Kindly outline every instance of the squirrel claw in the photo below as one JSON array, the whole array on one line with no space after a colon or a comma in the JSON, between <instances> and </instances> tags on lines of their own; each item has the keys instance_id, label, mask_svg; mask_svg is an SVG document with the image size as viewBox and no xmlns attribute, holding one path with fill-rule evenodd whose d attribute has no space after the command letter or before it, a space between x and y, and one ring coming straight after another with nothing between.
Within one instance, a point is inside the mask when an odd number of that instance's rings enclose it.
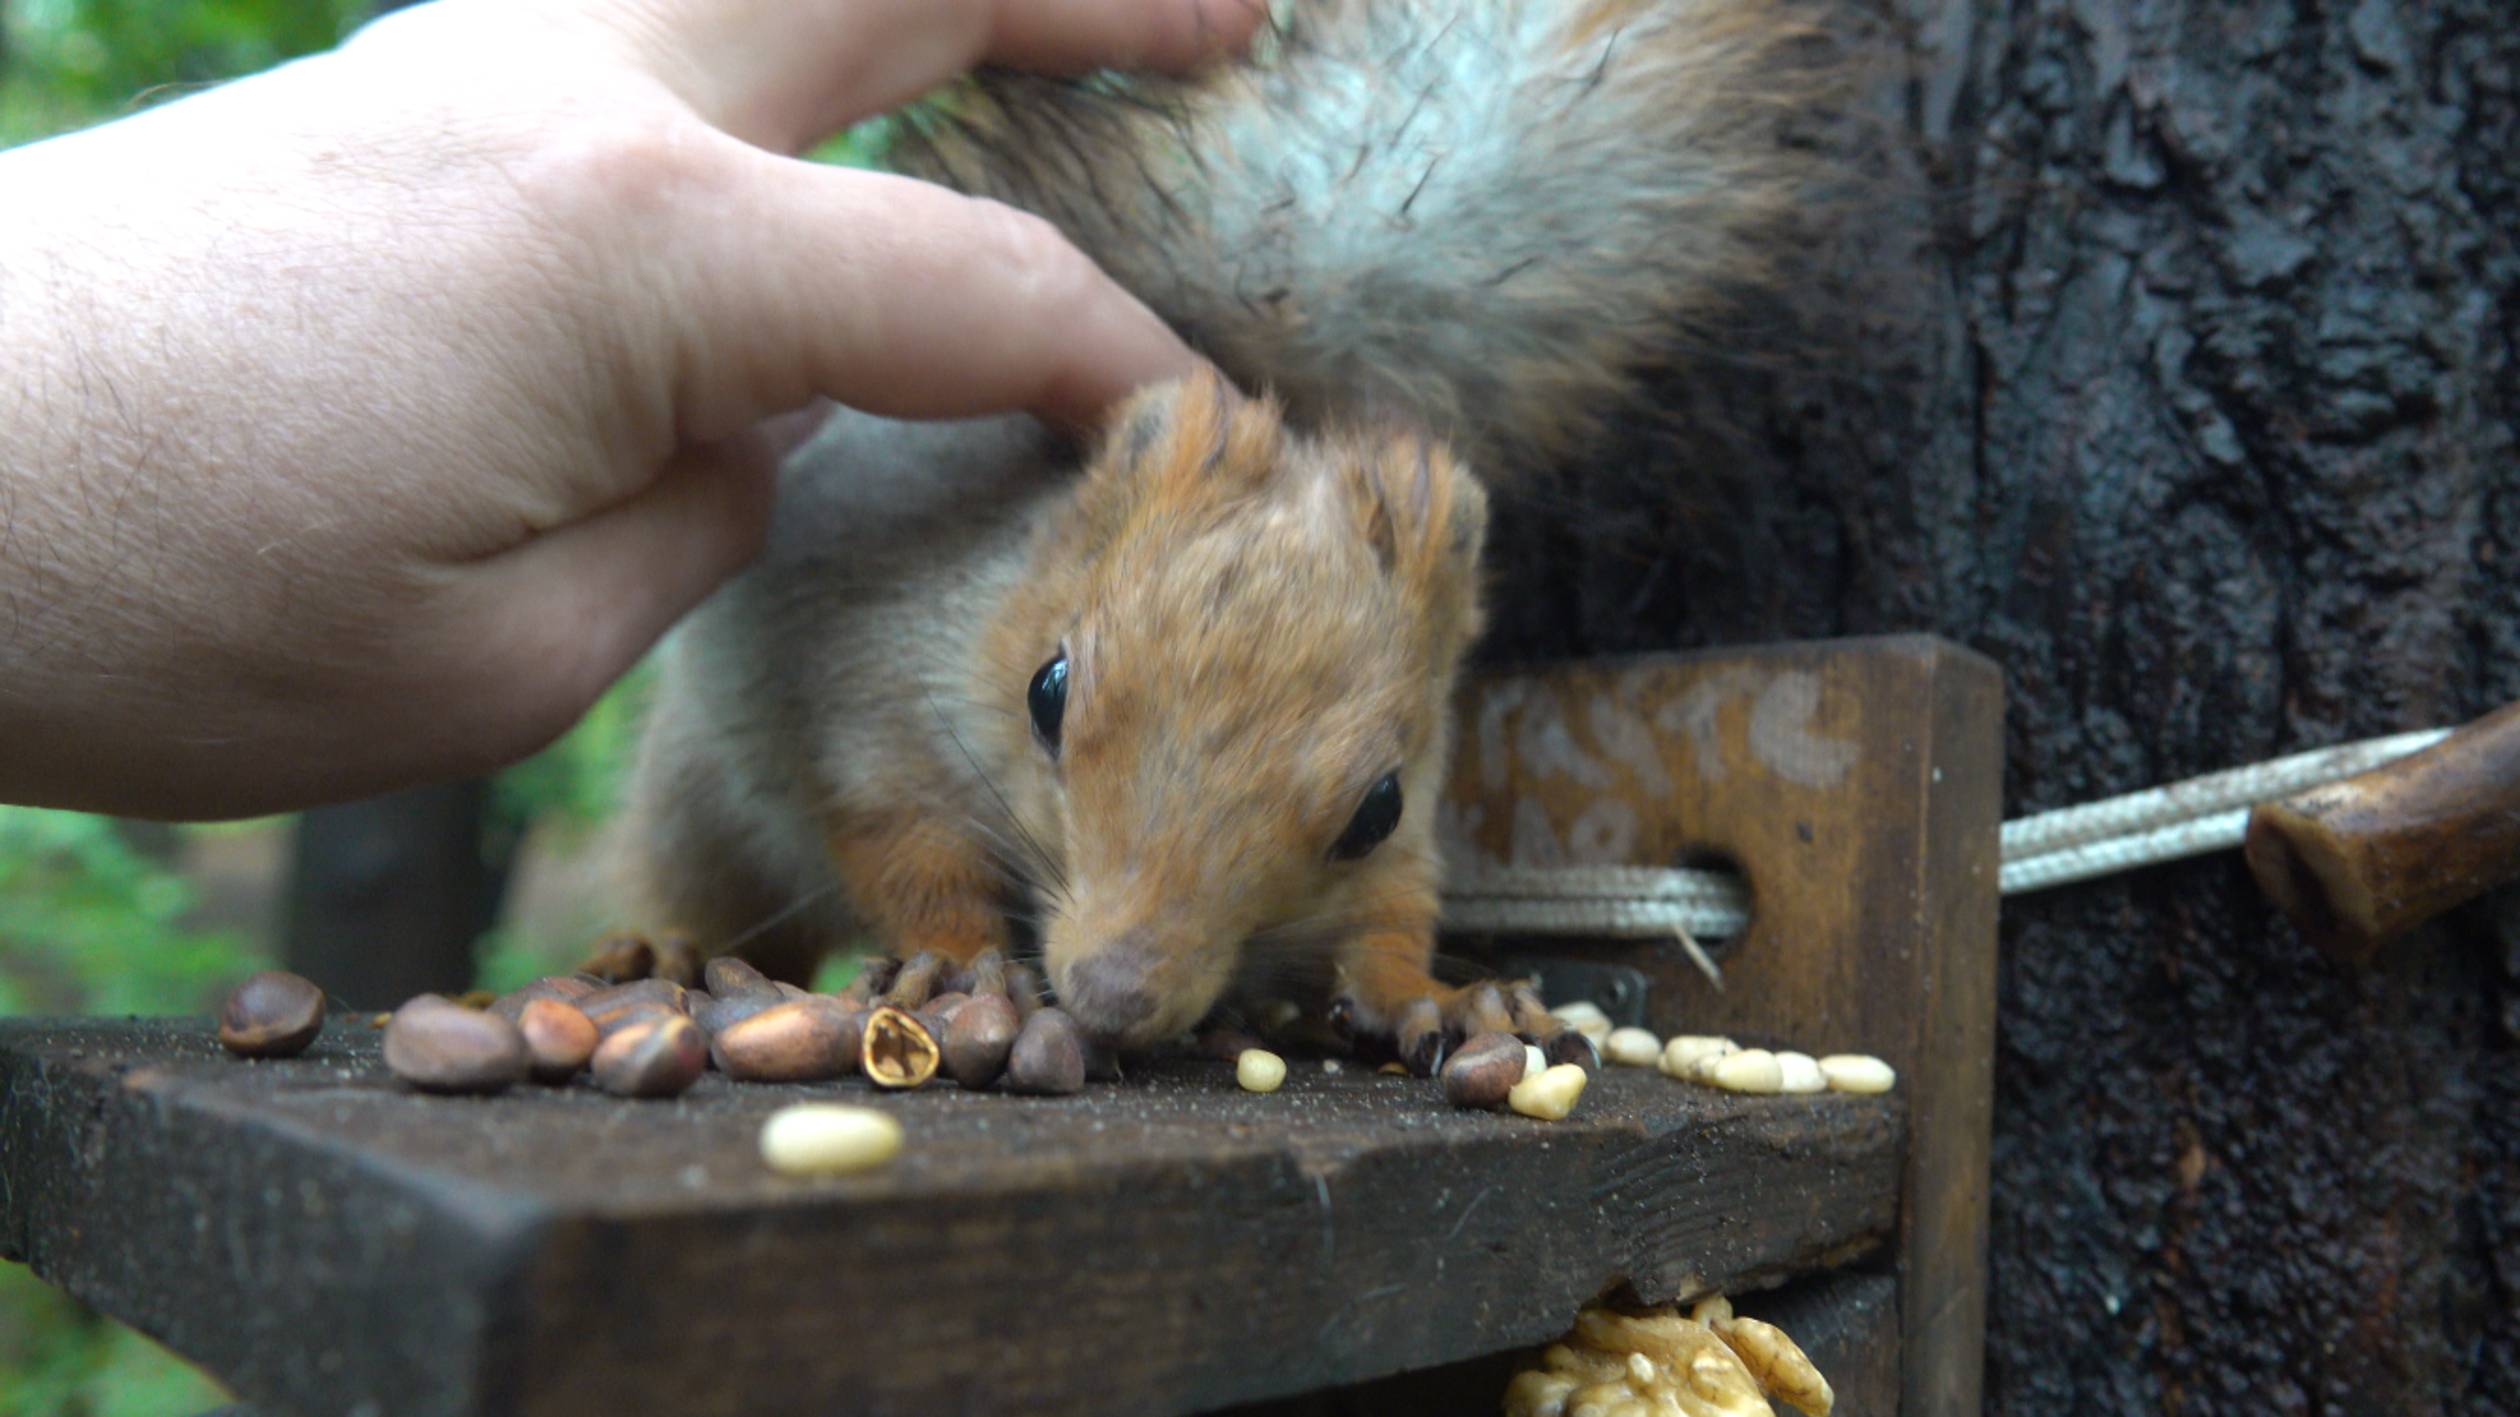
<instances>
[{"instance_id":1,"label":"squirrel claw","mask_svg":"<svg viewBox=\"0 0 2520 1417\"><path fill-rule=\"evenodd\" d=\"M921 951L903 962L883 997L883 1002L895 1008L914 1010L923 1006L941 990L940 981L949 964L942 957L929 951Z\"/></svg>"},{"instance_id":2,"label":"squirrel claw","mask_svg":"<svg viewBox=\"0 0 2520 1417\"><path fill-rule=\"evenodd\" d=\"M1588 1036L1576 1029L1563 1027L1544 1041L1539 1039L1526 1039L1541 1046L1545 1057L1552 1063L1576 1063L1588 1074L1598 1074L1603 1066L1599 1049Z\"/></svg>"},{"instance_id":3,"label":"squirrel claw","mask_svg":"<svg viewBox=\"0 0 2520 1417\"><path fill-rule=\"evenodd\" d=\"M1440 1006L1432 998L1420 998L1401 1008L1393 1033L1399 1059L1415 1076L1434 1076L1448 1050L1445 1023Z\"/></svg>"},{"instance_id":4,"label":"squirrel claw","mask_svg":"<svg viewBox=\"0 0 2520 1417\"><path fill-rule=\"evenodd\" d=\"M704 958L692 936L680 931L665 931L652 940L638 933L615 934L599 940L577 969L614 985L650 978L666 979L689 988L699 986Z\"/></svg>"},{"instance_id":5,"label":"squirrel claw","mask_svg":"<svg viewBox=\"0 0 2520 1417\"><path fill-rule=\"evenodd\" d=\"M1353 1041L1363 1030L1359 1021L1360 1007L1356 1000L1348 996L1342 995L1332 999L1327 1012L1329 1025L1342 1041Z\"/></svg>"},{"instance_id":6,"label":"squirrel claw","mask_svg":"<svg viewBox=\"0 0 2520 1417\"><path fill-rule=\"evenodd\" d=\"M1342 993L1331 1001L1328 1018L1341 1037L1372 1052L1386 1050L1417 1076L1434 1076L1450 1051L1471 1036L1491 1032L1508 1034L1542 1047L1552 1062L1574 1061L1594 1072L1600 1066L1598 1053L1580 1032L1566 1028L1539 1003L1537 993L1527 983L1509 986L1485 980L1450 990L1430 984L1426 993L1407 993L1384 1005Z\"/></svg>"}]
</instances>

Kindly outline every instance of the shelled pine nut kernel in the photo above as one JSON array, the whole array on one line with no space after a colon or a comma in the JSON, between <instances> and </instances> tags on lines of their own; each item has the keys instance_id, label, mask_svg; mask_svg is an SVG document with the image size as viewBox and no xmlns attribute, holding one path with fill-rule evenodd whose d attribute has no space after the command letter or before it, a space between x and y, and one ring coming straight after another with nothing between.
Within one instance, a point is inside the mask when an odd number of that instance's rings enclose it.
<instances>
[{"instance_id":1,"label":"shelled pine nut kernel","mask_svg":"<svg viewBox=\"0 0 2520 1417\"><path fill-rule=\"evenodd\" d=\"M1638 1027L1621 1027L1613 1030L1599 1043L1605 1060L1616 1065L1635 1067L1655 1067L1664 1049L1663 1041L1648 1030Z\"/></svg>"},{"instance_id":2,"label":"shelled pine nut kernel","mask_svg":"<svg viewBox=\"0 0 2520 1417\"><path fill-rule=\"evenodd\" d=\"M760 1150L767 1166L785 1175L842 1175L867 1170L890 1161L903 1148L904 1132L896 1119L877 1109L824 1103L801 1103L782 1108L767 1119L760 1134Z\"/></svg>"},{"instance_id":3,"label":"shelled pine nut kernel","mask_svg":"<svg viewBox=\"0 0 2520 1417\"><path fill-rule=\"evenodd\" d=\"M1613 1030L1612 1022L1598 1006L1588 1001L1579 1000L1552 1007L1549 1011L1567 1026L1581 1033L1599 1046Z\"/></svg>"},{"instance_id":4,"label":"shelled pine nut kernel","mask_svg":"<svg viewBox=\"0 0 2520 1417\"><path fill-rule=\"evenodd\" d=\"M1808 1094L1826 1090L1827 1083L1816 1061L1810 1055L1794 1051L1778 1051L1775 1055L1779 1065L1781 1090L1790 1094Z\"/></svg>"},{"instance_id":5,"label":"shelled pine nut kernel","mask_svg":"<svg viewBox=\"0 0 2520 1417\"><path fill-rule=\"evenodd\" d=\"M1561 1120L1570 1113L1589 1080L1589 1075L1577 1064L1558 1064L1515 1084L1508 1092L1508 1104L1515 1112L1544 1120Z\"/></svg>"},{"instance_id":6,"label":"shelled pine nut kernel","mask_svg":"<svg viewBox=\"0 0 2520 1417\"><path fill-rule=\"evenodd\" d=\"M1236 1061L1236 1079L1241 1089L1256 1093L1268 1093L1277 1090L1285 1080L1287 1069L1283 1057L1264 1049L1250 1048L1241 1052Z\"/></svg>"},{"instance_id":7,"label":"shelled pine nut kernel","mask_svg":"<svg viewBox=\"0 0 2520 1417\"><path fill-rule=\"evenodd\" d=\"M1701 1080L1701 1068L1713 1059L1740 1051L1732 1039L1719 1036L1677 1035L1666 1041L1658 1066L1665 1075L1684 1080Z\"/></svg>"},{"instance_id":8,"label":"shelled pine nut kernel","mask_svg":"<svg viewBox=\"0 0 2520 1417\"><path fill-rule=\"evenodd\" d=\"M1715 1058L1709 1067L1708 1080L1726 1090L1749 1093L1777 1093L1783 1089L1782 1069L1775 1054L1763 1049L1748 1049Z\"/></svg>"},{"instance_id":9,"label":"shelled pine nut kernel","mask_svg":"<svg viewBox=\"0 0 2520 1417\"><path fill-rule=\"evenodd\" d=\"M1837 1054L1819 1058L1816 1063L1831 1089L1858 1094L1874 1094L1890 1091L1897 1076L1891 1066L1879 1058L1861 1054Z\"/></svg>"}]
</instances>

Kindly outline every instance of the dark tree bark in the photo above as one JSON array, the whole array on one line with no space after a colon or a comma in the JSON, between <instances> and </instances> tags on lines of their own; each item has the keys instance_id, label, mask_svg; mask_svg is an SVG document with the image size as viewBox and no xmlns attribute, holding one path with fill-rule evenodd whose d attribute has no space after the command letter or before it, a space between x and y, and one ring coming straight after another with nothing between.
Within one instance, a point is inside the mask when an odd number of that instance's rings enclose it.
<instances>
[{"instance_id":1,"label":"dark tree bark","mask_svg":"<svg viewBox=\"0 0 2520 1417\"><path fill-rule=\"evenodd\" d=\"M358 1008L390 1008L420 992L461 991L473 977L475 943L495 920L504 891L506 862L492 857L483 838L488 784L473 781L411 790L371 800L308 811L299 818L294 835L283 954L286 965Z\"/></svg>"},{"instance_id":2,"label":"dark tree bark","mask_svg":"<svg viewBox=\"0 0 2520 1417\"><path fill-rule=\"evenodd\" d=\"M1874 200L1826 252L1815 308L1778 332L1786 369L1702 373L1670 391L1674 418L1634 436L1631 477L1592 480L1578 518L1501 518L1498 657L1932 629L1993 655L2009 674L2008 798L2016 815L2350 738L2464 720L2520 695L2519 251L2520 25L2498 0L2179 6L2139 0L1897 0L1909 63L1878 140L1925 195ZM2520 1394L2520 905L2484 903L2431 928L2376 971L2338 969L2297 942L2230 855L2005 903L1987 1400L1990 1412L2518 1412Z\"/></svg>"}]
</instances>

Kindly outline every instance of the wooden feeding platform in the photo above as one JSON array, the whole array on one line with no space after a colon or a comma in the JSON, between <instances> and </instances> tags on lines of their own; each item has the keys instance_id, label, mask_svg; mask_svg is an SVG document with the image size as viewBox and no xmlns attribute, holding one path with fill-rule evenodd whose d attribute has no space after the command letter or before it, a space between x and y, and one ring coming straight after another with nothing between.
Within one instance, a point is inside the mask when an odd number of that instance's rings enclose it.
<instances>
[{"instance_id":1,"label":"wooden feeding platform","mask_svg":"<svg viewBox=\"0 0 2520 1417\"><path fill-rule=\"evenodd\" d=\"M1894 1230L1901 1119L1887 1097L1742 1098L1625 1070L1600 1079L1564 1124L1453 1110L1426 1080L1298 1065L1278 1093L1242 1093L1227 1064L1182 1060L1061 1100L937 1088L878 1098L865 1083L755 1087L712 1077L678 1100L635 1104L584 1089L523 1089L493 1100L418 1096L384 1072L372 1033L354 1024L298 1060L242 1064L221 1052L205 1024L151 1022L0 1026L6 1248L280 1411L346 1410L365 1398L392 1412L1186 1412L1425 1366L1554 1338L1580 1304L1624 1282L1648 1299L1767 1283L1878 1247ZM781 1103L838 1092L896 1111L912 1140L898 1162L874 1175L812 1182L773 1176L758 1159L758 1126Z\"/></svg>"},{"instance_id":2,"label":"wooden feeding platform","mask_svg":"<svg viewBox=\"0 0 2520 1417\"><path fill-rule=\"evenodd\" d=\"M714 1074L677 1100L631 1103L578 1086L476 1098L422 1097L391 1079L364 1024L338 1019L304 1057L246 1064L221 1053L205 1020L0 1022L0 1251L208 1367L264 1413L568 1414L625 1412L1186 1413L1308 1393L1548 1342L1597 1297L1665 1301L1828 1273L1791 1320L1854 1413L1974 1411L1981 1306L2000 699L1990 666L1938 642L1901 638L1490 676L1471 688L1452 803L1472 847L1519 865L1566 846L1584 813L1628 823L1615 840L1632 864L1675 864L1717 853L1742 867L1757 905L1715 994L1674 946L1628 942L1464 942L1633 970L1637 1011L1662 1032L1720 1031L1881 1054L1902 1070L1891 1095L1736 1096L1633 1069L1606 1069L1562 1123L1447 1108L1432 1082L1296 1060L1281 1091L1246 1094L1221 1062L1157 1061L1072 1098L730 1083ZM834 1095L894 1110L910 1144L881 1172L821 1181L773 1176L757 1156L760 1122L785 1102ZM1355 1410L1409 1411L1404 1378Z\"/></svg>"}]
</instances>

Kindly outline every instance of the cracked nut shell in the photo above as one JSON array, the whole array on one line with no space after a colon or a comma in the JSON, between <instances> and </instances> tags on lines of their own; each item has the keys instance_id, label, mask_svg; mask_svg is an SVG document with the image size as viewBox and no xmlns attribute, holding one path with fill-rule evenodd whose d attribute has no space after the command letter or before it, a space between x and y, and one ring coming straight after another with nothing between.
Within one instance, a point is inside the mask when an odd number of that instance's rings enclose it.
<instances>
[{"instance_id":1,"label":"cracked nut shell","mask_svg":"<svg viewBox=\"0 0 2520 1417\"><path fill-rule=\"evenodd\" d=\"M887 1005L876 1008L867 1017L859 1047L859 1063L866 1076L879 1087L899 1089L921 1086L934 1076L941 1061L941 1052L933 1035L915 1015L901 1008Z\"/></svg>"},{"instance_id":2,"label":"cracked nut shell","mask_svg":"<svg viewBox=\"0 0 2520 1417\"><path fill-rule=\"evenodd\" d=\"M270 970L255 973L239 984L225 1000L220 1016L219 1041L229 1052L242 1057L288 1057L303 1052L320 1032L325 1012L324 992L307 979L291 972Z\"/></svg>"}]
</instances>

